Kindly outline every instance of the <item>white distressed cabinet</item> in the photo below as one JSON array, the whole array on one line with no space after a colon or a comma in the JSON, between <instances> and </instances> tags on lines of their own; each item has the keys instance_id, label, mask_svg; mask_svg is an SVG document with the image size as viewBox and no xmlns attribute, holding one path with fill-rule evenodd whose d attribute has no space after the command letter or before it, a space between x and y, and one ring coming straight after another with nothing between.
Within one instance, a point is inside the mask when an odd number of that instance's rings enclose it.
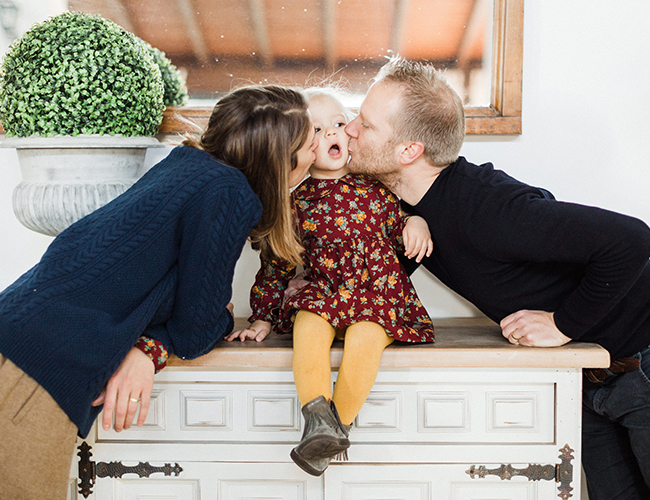
<instances>
[{"instance_id":1,"label":"white distressed cabinet","mask_svg":"<svg viewBox=\"0 0 650 500\"><path fill-rule=\"evenodd\" d=\"M89 463L83 466L86 497L98 500L444 500L542 500L580 498L580 425L582 368L609 366L608 352L595 345L574 343L558 348L540 349L509 345L491 321L474 318L437 320L435 345L392 345L385 351L377 381L353 427L348 462L333 462L322 477L312 477L300 470L288 456L301 437L303 424L291 370L291 337L272 336L262 343L224 343L207 355L191 362L172 358L167 369L157 375L149 414L145 426L118 433L95 427L83 445ZM333 382L342 356L342 344L336 342L332 350ZM83 499L76 477L71 479L70 498Z\"/></svg>"}]
</instances>

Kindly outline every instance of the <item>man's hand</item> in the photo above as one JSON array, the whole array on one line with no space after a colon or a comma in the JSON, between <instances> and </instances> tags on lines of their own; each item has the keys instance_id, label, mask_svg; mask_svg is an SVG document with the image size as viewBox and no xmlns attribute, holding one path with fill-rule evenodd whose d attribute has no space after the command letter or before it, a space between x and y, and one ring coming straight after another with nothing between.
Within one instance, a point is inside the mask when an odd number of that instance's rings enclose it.
<instances>
[{"instance_id":1,"label":"man's hand","mask_svg":"<svg viewBox=\"0 0 650 500\"><path fill-rule=\"evenodd\" d=\"M556 326L554 320L553 313L542 311L537 311L521 310L510 315L503 319L500 324L503 336L508 339L509 343L533 347L555 347L563 345L572 340L559 331Z\"/></svg>"},{"instance_id":2,"label":"man's hand","mask_svg":"<svg viewBox=\"0 0 650 500\"><path fill-rule=\"evenodd\" d=\"M433 249L433 244L427 222L422 218L418 216L411 216L407 221L403 231L402 237L404 242L405 252L405 256L410 259L415 257L416 262L420 262L424 256L430 256Z\"/></svg>"},{"instance_id":3,"label":"man's hand","mask_svg":"<svg viewBox=\"0 0 650 500\"><path fill-rule=\"evenodd\" d=\"M247 339L255 340L259 342L263 341L269 334L271 330L272 323L260 320L256 320L246 329L236 331L225 337L225 341L231 341L238 338L243 342Z\"/></svg>"},{"instance_id":4,"label":"man's hand","mask_svg":"<svg viewBox=\"0 0 650 500\"><path fill-rule=\"evenodd\" d=\"M154 379L155 368L152 360L138 348L133 347L108 382L105 388L97 399L91 404L96 407L104 403L102 425L104 430L110 430L113 411L115 409L115 419L114 428L116 432L130 428L138 408L138 400L140 409L137 421L137 426L143 426L147 415Z\"/></svg>"}]
</instances>

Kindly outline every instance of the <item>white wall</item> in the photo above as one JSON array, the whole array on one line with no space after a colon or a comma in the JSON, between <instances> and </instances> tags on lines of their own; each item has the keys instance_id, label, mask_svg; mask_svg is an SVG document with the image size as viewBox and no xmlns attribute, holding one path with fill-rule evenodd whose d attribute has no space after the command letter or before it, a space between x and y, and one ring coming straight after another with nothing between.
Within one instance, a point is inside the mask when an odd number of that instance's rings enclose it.
<instances>
[{"instance_id":1,"label":"white wall","mask_svg":"<svg viewBox=\"0 0 650 500\"><path fill-rule=\"evenodd\" d=\"M12 207L12 190L21 180L15 149L0 149L0 233L1 237L0 252L0 289L3 289L12 282L21 274L37 262L52 238L41 235L24 228L14 217ZM67 0L12 0L18 9L15 30L18 35L25 32L33 24L60 13L67 9ZM0 28L0 54L4 54L11 43L4 31Z\"/></svg>"},{"instance_id":2,"label":"white wall","mask_svg":"<svg viewBox=\"0 0 650 500\"><path fill-rule=\"evenodd\" d=\"M526 182L548 188L560 199L598 206L633 215L650 224L650 204L647 200L650 183L650 108L650 32L647 28L650 11L649 0L628 0L621 2L606 0L525 0L523 94L523 132L520 136L498 137L469 137L461 153L475 163L490 161L497 167ZM0 289L7 285L36 262L50 240L21 227L12 214L10 198L12 189L21 180L14 150L0 150L0 165L3 169L0 181ZM446 290L425 272L418 271L414 279L422 299L433 317L478 315L475 309ZM248 315L248 290L257 267L257 256L247 247L237 269L233 301L238 315Z\"/></svg>"}]
</instances>

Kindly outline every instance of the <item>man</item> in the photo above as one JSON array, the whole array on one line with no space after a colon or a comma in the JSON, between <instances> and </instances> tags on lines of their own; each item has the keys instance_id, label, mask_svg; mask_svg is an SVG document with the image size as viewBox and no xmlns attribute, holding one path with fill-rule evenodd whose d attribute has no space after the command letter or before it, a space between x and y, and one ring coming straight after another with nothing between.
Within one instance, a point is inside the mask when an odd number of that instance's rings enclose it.
<instances>
[{"instance_id":1,"label":"man","mask_svg":"<svg viewBox=\"0 0 650 500\"><path fill-rule=\"evenodd\" d=\"M345 129L350 137L351 171L375 176L403 200L406 210L427 219L434 243L433 253L420 262L450 288L476 305L484 313L499 324L509 342L534 347L560 346L572 340L595 342L608 349L613 363L609 370L585 371L583 426L583 463L586 473L590 499L650 499L650 382L644 373L650 373L650 230L642 221L600 209L556 201L548 191L526 185L487 164L477 166L458 156L464 137L464 114L461 100L434 68L396 58L383 67L360 108L360 113Z\"/></svg>"}]
</instances>

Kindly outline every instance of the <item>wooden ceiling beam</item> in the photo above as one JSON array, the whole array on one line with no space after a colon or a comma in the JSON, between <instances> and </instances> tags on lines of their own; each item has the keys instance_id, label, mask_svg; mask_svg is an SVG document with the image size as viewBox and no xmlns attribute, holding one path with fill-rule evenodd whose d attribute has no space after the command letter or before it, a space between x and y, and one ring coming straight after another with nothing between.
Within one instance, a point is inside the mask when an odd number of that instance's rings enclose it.
<instances>
[{"instance_id":1,"label":"wooden ceiling beam","mask_svg":"<svg viewBox=\"0 0 650 500\"><path fill-rule=\"evenodd\" d=\"M326 67L334 71L338 62L337 45L337 0L322 0L322 15L321 20L324 44L324 52Z\"/></svg>"},{"instance_id":2,"label":"wooden ceiling beam","mask_svg":"<svg viewBox=\"0 0 650 500\"><path fill-rule=\"evenodd\" d=\"M399 55L403 46L405 38L406 26L408 18L408 12L410 0L395 0L395 11L392 24L391 43L390 49L393 51L393 55Z\"/></svg>"},{"instance_id":3,"label":"wooden ceiling beam","mask_svg":"<svg viewBox=\"0 0 650 500\"><path fill-rule=\"evenodd\" d=\"M122 0L114 0L117 8L121 15L120 21L115 21L120 25L129 32L133 33L137 33L139 27L134 21L134 17L128 5Z\"/></svg>"},{"instance_id":4,"label":"wooden ceiling beam","mask_svg":"<svg viewBox=\"0 0 650 500\"><path fill-rule=\"evenodd\" d=\"M486 24L486 20L490 19L488 9L491 3L487 0L474 0L474 2L462 37L460 41L456 56L457 64L459 68L465 68L469 67L471 56L471 51L477 39L481 34Z\"/></svg>"},{"instance_id":5,"label":"wooden ceiling beam","mask_svg":"<svg viewBox=\"0 0 650 500\"><path fill-rule=\"evenodd\" d=\"M249 9L251 14L251 18L252 26L258 49L259 54L263 64L266 69L271 68L273 64L274 60L271 48L269 33L264 0L248 0Z\"/></svg>"},{"instance_id":6,"label":"wooden ceiling beam","mask_svg":"<svg viewBox=\"0 0 650 500\"><path fill-rule=\"evenodd\" d=\"M209 50L200 29L195 12L196 9L192 7L191 0L177 0L177 4L179 8L184 25L186 29L186 33L189 39L196 57L202 64L209 64L210 60Z\"/></svg>"},{"instance_id":7,"label":"wooden ceiling beam","mask_svg":"<svg viewBox=\"0 0 650 500\"><path fill-rule=\"evenodd\" d=\"M70 11L85 12L102 15L101 16L111 20L126 30L137 35L138 33L139 24L130 3L124 0L69 0L68 7Z\"/></svg>"}]
</instances>

